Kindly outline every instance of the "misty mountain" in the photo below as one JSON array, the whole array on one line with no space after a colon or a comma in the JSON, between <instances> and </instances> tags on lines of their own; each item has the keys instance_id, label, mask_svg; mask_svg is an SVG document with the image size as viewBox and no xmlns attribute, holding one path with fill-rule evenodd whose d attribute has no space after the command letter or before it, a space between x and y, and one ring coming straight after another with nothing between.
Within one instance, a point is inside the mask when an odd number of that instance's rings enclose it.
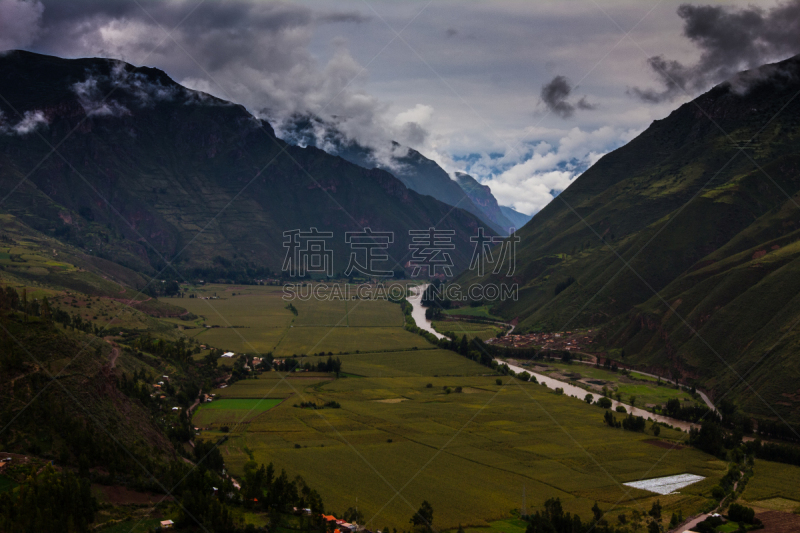
<instances>
[{"instance_id":1,"label":"misty mountain","mask_svg":"<svg viewBox=\"0 0 800 533\"><path fill-rule=\"evenodd\" d=\"M510 207L504 206L500 206L500 212L513 224L515 228L520 228L533 218L532 216L521 213L517 211Z\"/></svg>"},{"instance_id":2,"label":"misty mountain","mask_svg":"<svg viewBox=\"0 0 800 533\"><path fill-rule=\"evenodd\" d=\"M328 245L333 251L334 271L345 269L351 252L343 233L367 228L395 233L388 252L395 263L408 264L410 231L431 228L455 230L453 259L457 267L465 267L471 253L469 238L482 223L475 215L413 191L385 170L363 168L313 147L301 148L277 139L270 123L254 118L244 107L180 86L160 70L104 59L64 59L16 50L0 56L0 131L0 190L5 191L0 208L28 226L102 258L151 274L170 260L186 271L207 272L264 268L280 271L285 254L283 231L316 229L335 233Z\"/></svg>"},{"instance_id":3,"label":"misty mountain","mask_svg":"<svg viewBox=\"0 0 800 533\"><path fill-rule=\"evenodd\" d=\"M508 318L519 318L522 331L601 327L599 341L627 362L676 374L710 388L718 397L728 393L750 413L800 421L800 397L797 393L797 347L800 343L800 247L800 99L800 56L739 75L678 108L663 120L657 120L633 141L603 157L519 230L516 279L521 286L519 301L508 301L493 310Z\"/></svg>"},{"instance_id":4,"label":"misty mountain","mask_svg":"<svg viewBox=\"0 0 800 533\"><path fill-rule=\"evenodd\" d=\"M474 178L467 173L456 172L456 182L473 202L477 206L482 210L486 217L499 226L504 230L503 234L507 235L511 228L516 228L513 222L508 219L502 212L495 197L492 195L491 190L488 186L482 185Z\"/></svg>"},{"instance_id":5,"label":"misty mountain","mask_svg":"<svg viewBox=\"0 0 800 533\"><path fill-rule=\"evenodd\" d=\"M328 152L367 169L378 168L391 173L410 189L422 194L431 196L449 205L463 209L477 216L498 234L507 234L507 225L499 224L471 199L457 183L435 162L425 157L414 149L392 142L382 151L363 146L349 139L332 124L316 117L298 114L281 126L281 137L288 142L302 146L312 146L322 148Z\"/></svg>"}]
</instances>

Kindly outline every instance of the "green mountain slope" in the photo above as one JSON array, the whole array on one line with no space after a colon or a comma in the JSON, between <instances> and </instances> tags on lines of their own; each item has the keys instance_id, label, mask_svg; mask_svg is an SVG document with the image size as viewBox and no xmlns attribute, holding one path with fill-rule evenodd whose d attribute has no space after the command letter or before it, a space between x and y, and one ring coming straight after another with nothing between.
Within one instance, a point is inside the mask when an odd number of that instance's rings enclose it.
<instances>
[{"instance_id":1,"label":"green mountain slope","mask_svg":"<svg viewBox=\"0 0 800 533\"><path fill-rule=\"evenodd\" d=\"M333 231L334 269L344 270L351 252L343 233L370 227L375 231L394 231L396 240L388 252L397 262L408 258L409 230L433 227L456 231L454 261L463 267L472 251L468 238L481 223L475 216L413 191L385 171L364 169L318 149L293 147L275 138L270 125L251 116L244 108L181 87L160 71L103 59L63 59L24 52L12 52L0 57L2 127L6 133L0 136L0 190L4 191L0 208L31 227L133 269L151 273L173 257L182 269L224 267L280 269L285 255L283 232L292 229Z\"/></svg>"},{"instance_id":2,"label":"green mountain slope","mask_svg":"<svg viewBox=\"0 0 800 533\"><path fill-rule=\"evenodd\" d=\"M626 352L626 362L672 370L712 388L718 398L730 391L751 413L800 421L795 323L800 317L796 275L800 214L800 100L795 98L800 88L800 59L794 58L741 75L734 83L724 83L658 121L627 145L603 157L520 231L516 278L521 288L519 302L506 302L493 310L509 318L519 317L521 330L558 330L590 325L603 326L600 341Z\"/></svg>"}]
</instances>

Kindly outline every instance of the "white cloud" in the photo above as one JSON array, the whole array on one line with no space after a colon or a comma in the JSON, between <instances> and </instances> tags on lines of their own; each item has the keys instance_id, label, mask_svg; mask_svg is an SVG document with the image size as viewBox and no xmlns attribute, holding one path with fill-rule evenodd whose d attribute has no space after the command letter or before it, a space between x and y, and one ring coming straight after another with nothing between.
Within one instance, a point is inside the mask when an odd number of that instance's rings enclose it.
<instances>
[{"instance_id":1,"label":"white cloud","mask_svg":"<svg viewBox=\"0 0 800 533\"><path fill-rule=\"evenodd\" d=\"M34 110L32 111L26 111L21 120L14 125L7 125L4 120L4 116L0 111L0 132L8 134L26 135L33 132L40 126L45 126L49 123L43 111L39 110Z\"/></svg>"},{"instance_id":2,"label":"white cloud","mask_svg":"<svg viewBox=\"0 0 800 533\"><path fill-rule=\"evenodd\" d=\"M0 0L0 50L24 48L34 42L41 30L41 20L44 7L38 0Z\"/></svg>"}]
</instances>

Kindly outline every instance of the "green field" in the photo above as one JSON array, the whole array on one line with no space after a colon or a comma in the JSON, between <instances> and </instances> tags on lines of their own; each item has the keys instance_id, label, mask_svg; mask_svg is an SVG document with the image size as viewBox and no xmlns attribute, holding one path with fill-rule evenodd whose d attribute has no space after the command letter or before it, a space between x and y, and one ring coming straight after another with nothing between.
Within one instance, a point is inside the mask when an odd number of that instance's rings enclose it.
<instances>
[{"instance_id":1,"label":"green field","mask_svg":"<svg viewBox=\"0 0 800 533\"><path fill-rule=\"evenodd\" d=\"M283 300L283 287L265 286L207 285L190 290L197 298L165 299L169 302L177 302L200 318L190 324L197 329L186 331L200 342L222 349L242 353L272 353L276 356L304 355L325 352L341 353L346 352L420 348L429 346L425 340L404 330L404 319L400 306L386 301L310 299L306 301L295 300L291 302L297 311L297 315L287 308L288 302Z\"/></svg>"},{"instance_id":2,"label":"green field","mask_svg":"<svg viewBox=\"0 0 800 533\"><path fill-rule=\"evenodd\" d=\"M612 391L621 393L623 402L628 403L631 396L636 396L636 406L643 407L649 405L665 405L669 399L677 398L686 403L701 403L693 398L689 393L667 385L657 386L657 379L635 373L626 375L590 365L577 363L568 364L562 363L537 361L531 365L525 366L536 372L543 373L557 379L581 386L586 386L575 380L587 378L594 381L602 381Z\"/></svg>"},{"instance_id":3,"label":"green field","mask_svg":"<svg viewBox=\"0 0 800 533\"><path fill-rule=\"evenodd\" d=\"M755 460L754 475L749 481L741 497L745 501L757 506L778 510L793 511L800 510L800 467L759 460Z\"/></svg>"},{"instance_id":4,"label":"green field","mask_svg":"<svg viewBox=\"0 0 800 533\"><path fill-rule=\"evenodd\" d=\"M445 314L454 315L459 315L472 316L502 321L503 317L496 316L490 313L489 306L481 306L477 307L462 307L454 309L449 309L444 311Z\"/></svg>"},{"instance_id":5,"label":"green field","mask_svg":"<svg viewBox=\"0 0 800 533\"><path fill-rule=\"evenodd\" d=\"M201 426L210 426L219 427L227 425L234 425L251 422L260 415L279 405L284 399L267 398L261 399L221 399L202 404L198 409L193 418L194 423Z\"/></svg>"},{"instance_id":6,"label":"green field","mask_svg":"<svg viewBox=\"0 0 800 533\"><path fill-rule=\"evenodd\" d=\"M368 354L352 354L340 356L343 371L360 376L377 377L443 376L452 375L471 375L492 374L491 370L485 367L480 366L450 351L434 349ZM313 363L326 358L308 358Z\"/></svg>"},{"instance_id":7,"label":"green field","mask_svg":"<svg viewBox=\"0 0 800 533\"><path fill-rule=\"evenodd\" d=\"M343 371L366 376L323 381L319 375L309 373L307 382L293 374L284 379L278 372L265 373L258 379L240 381L218 393L234 397L274 394L276 384L292 385L289 399L234 428L232 420L243 415L237 408L228 420L216 419L200 438L219 438L218 426L231 425L230 439L222 446L223 457L234 475L241 475L248 449L258 462L272 462L292 473L302 475L324 498L327 509L339 512L358 503L371 528L403 527L424 498L435 508L435 526L440 529L471 526L490 527L506 533L517 533L505 524L490 523L506 519L521 506L523 488L530 508L539 508L545 499L558 496L567 510L588 516L595 499L605 508L618 504L618 512L648 509L657 496L619 485L627 481L688 472L706 476L706 480L682 490L680 495L658 496L668 513L679 508L687 515L696 512L725 471L727 464L691 448L669 451L646 442L652 435L605 428L601 411L576 399L561 397L542 387L503 377L501 387L488 369L450 352L439 350L415 350L383 353L342 355ZM293 407L303 401L340 403L341 409L310 410ZM682 438L680 431L664 430L661 437Z\"/></svg>"},{"instance_id":8,"label":"green field","mask_svg":"<svg viewBox=\"0 0 800 533\"><path fill-rule=\"evenodd\" d=\"M495 337L499 333L505 329L489 324L475 323L460 321L432 321L433 328L440 333L452 332L459 336L467 335L468 339L477 338L484 340Z\"/></svg>"}]
</instances>

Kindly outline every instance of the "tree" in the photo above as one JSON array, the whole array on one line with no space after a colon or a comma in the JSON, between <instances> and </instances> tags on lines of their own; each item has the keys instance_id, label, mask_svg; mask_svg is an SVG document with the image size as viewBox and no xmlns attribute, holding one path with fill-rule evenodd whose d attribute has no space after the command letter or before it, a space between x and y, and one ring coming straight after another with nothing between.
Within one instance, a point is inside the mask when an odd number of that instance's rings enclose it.
<instances>
[{"instance_id":1,"label":"tree","mask_svg":"<svg viewBox=\"0 0 800 533\"><path fill-rule=\"evenodd\" d=\"M661 528L659 524L654 520L648 524L648 530L647 528L648 533L661 533Z\"/></svg>"},{"instance_id":2,"label":"tree","mask_svg":"<svg viewBox=\"0 0 800 533\"><path fill-rule=\"evenodd\" d=\"M659 499L653 503L651 509L647 514L655 520L661 520L662 508L661 504Z\"/></svg>"},{"instance_id":3,"label":"tree","mask_svg":"<svg viewBox=\"0 0 800 533\"><path fill-rule=\"evenodd\" d=\"M631 396L630 395L629 402L631 406L635 406L636 400L636 396Z\"/></svg>"},{"instance_id":4,"label":"tree","mask_svg":"<svg viewBox=\"0 0 800 533\"><path fill-rule=\"evenodd\" d=\"M592 394L586 394L584 400L587 404L591 404L592 403L594 398Z\"/></svg>"},{"instance_id":5,"label":"tree","mask_svg":"<svg viewBox=\"0 0 800 533\"><path fill-rule=\"evenodd\" d=\"M432 531L433 517L433 508L427 500L424 500L419 509L412 517L410 521L416 528L419 528L424 531Z\"/></svg>"},{"instance_id":6,"label":"tree","mask_svg":"<svg viewBox=\"0 0 800 533\"><path fill-rule=\"evenodd\" d=\"M363 513L356 508L350 507L344 512L343 518L346 522L358 524L364 524L364 518Z\"/></svg>"},{"instance_id":7,"label":"tree","mask_svg":"<svg viewBox=\"0 0 800 533\"><path fill-rule=\"evenodd\" d=\"M610 399L605 397L603 397L597 400L597 404L602 408L606 409L610 409L612 405L612 403Z\"/></svg>"},{"instance_id":8,"label":"tree","mask_svg":"<svg viewBox=\"0 0 800 533\"><path fill-rule=\"evenodd\" d=\"M594 518L595 521L599 521L602 517L603 515L603 511L599 507L597 503L597 501L596 500L592 509L591 508Z\"/></svg>"}]
</instances>

